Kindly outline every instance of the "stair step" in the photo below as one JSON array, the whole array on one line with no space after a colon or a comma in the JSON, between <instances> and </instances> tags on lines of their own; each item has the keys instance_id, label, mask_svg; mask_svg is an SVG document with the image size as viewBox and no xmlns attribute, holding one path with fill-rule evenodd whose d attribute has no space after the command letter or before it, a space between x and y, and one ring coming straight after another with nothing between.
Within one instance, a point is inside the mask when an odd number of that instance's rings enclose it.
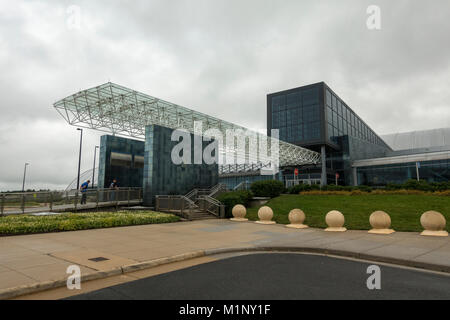
<instances>
[{"instance_id":1,"label":"stair step","mask_svg":"<svg viewBox=\"0 0 450 320\"><path fill-rule=\"evenodd\" d=\"M188 214L189 219L192 220L196 220L213 219L217 219L217 217L207 212L201 211L195 211L193 212Z\"/></svg>"}]
</instances>

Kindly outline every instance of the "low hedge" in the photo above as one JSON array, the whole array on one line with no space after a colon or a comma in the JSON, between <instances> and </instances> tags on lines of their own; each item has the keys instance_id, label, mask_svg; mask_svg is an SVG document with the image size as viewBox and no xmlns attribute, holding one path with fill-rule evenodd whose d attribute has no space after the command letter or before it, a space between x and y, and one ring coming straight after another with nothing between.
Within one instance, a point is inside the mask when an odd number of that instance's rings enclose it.
<instances>
[{"instance_id":1,"label":"low hedge","mask_svg":"<svg viewBox=\"0 0 450 320\"><path fill-rule=\"evenodd\" d=\"M225 205L225 214L226 218L228 218L232 217L232 210L235 205L240 204L244 205L244 206L248 207L249 202L253 196L252 192L248 191L231 191L233 192L229 192L221 194L217 199Z\"/></svg>"},{"instance_id":2,"label":"low hedge","mask_svg":"<svg viewBox=\"0 0 450 320\"><path fill-rule=\"evenodd\" d=\"M294 186L288 189L288 193L293 194L297 194L306 192L317 191L325 191L332 192L336 191L349 192L360 191L364 193L369 193L380 190L385 191L401 191L400 194L405 194L405 191L437 192L435 193L443 192L445 193L450 190L450 182L438 182L429 183L426 181L409 180L402 184L389 184L384 187L376 187L362 185L360 186L343 186L329 185L321 187L318 185L310 185L302 184Z\"/></svg>"},{"instance_id":3,"label":"low hedge","mask_svg":"<svg viewBox=\"0 0 450 320\"><path fill-rule=\"evenodd\" d=\"M403 184L389 184L386 186L386 190L399 190L403 189L408 190L416 190L432 192L450 190L450 181L446 182L439 182L427 183L429 182L423 180L419 181L412 179L407 181Z\"/></svg>"},{"instance_id":4,"label":"low hedge","mask_svg":"<svg viewBox=\"0 0 450 320\"><path fill-rule=\"evenodd\" d=\"M284 184L280 181L276 180L268 180L264 181L257 181L251 184L250 188L255 197L267 197L274 198L280 196L285 190Z\"/></svg>"},{"instance_id":5,"label":"low hedge","mask_svg":"<svg viewBox=\"0 0 450 320\"><path fill-rule=\"evenodd\" d=\"M20 215L13 215L0 217L0 236L39 233L57 232L116 227L138 225L167 223L179 221L179 217L174 215L150 211L120 211L116 212L73 213L68 213L56 215L44 216Z\"/></svg>"},{"instance_id":6,"label":"low hedge","mask_svg":"<svg viewBox=\"0 0 450 320\"><path fill-rule=\"evenodd\" d=\"M366 195L364 196L371 195L375 196L378 195L419 195L442 196L450 196L450 190L442 191L431 192L416 190L408 190L404 189L398 190L384 190L378 189L371 192L365 192L360 190L346 191L324 191L320 190L304 191L298 194L305 195L334 195L353 196Z\"/></svg>"}]
</instances>

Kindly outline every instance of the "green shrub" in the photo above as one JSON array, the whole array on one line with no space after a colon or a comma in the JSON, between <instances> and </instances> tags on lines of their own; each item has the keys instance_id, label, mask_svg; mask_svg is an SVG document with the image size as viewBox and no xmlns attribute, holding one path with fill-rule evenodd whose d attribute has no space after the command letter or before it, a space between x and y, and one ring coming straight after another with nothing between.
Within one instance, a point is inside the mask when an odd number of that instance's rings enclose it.
<instances>
[{"instance_id":1,"label":"green shrub","mask_svg":"<svg viewBox=\"0 0 450 320\"><path fill-rule=\"evenodd\" d=\"M414 190L429 191L433 191L433 188L425 181L419 181L412 179L410 180L408 180L404 185L404 189L409 190Z\"/></svg>"},{"instance_id":2,"label":"green shrub","mask_svg":"<svg viewBox=\"0 0 450 320\"><path fill-rule=\"evenodd\" d=\"M20 215L13 215L0 217L0 236L37 233L68 231L103 228L149 224L169 223L178 221L181 219L175 215L149 211L118 211L116 212L103 212L81 213L67 213L58 215L44 216Z\"/></svg>"},{"instance_id":3,"label":"green shrub","mask_svg":"<svg viewBox=\"0 0 450 320\"><path fill-rule=\"evenodd\" d=\"M386 185L385 190L391 191L398 190L402 189L402 185L400 184L398 184L390 183Z\"/></svg>"},{"instance_id":4,"label":"green shrub","mask_svg":"<svg viewBox=\"0 0 450 320\"><path fill-rule=\"evenodd\" d=\"M433 189L433 191L445 191L450 190L450 182L442 182L438 183L434 182L436 183L431 183L430 185Z\"/></svg>"},{"instance_id":5,"label":"green shrub","mask_svg":"<svg viewBox=\"0 0 450 320\"><path fill-rule=\"evenodd\" d=\"M305 184L300 184L295 186L294 186L288 189L288 193L291 194L298 194L302 192L311 191L313 190L311 185Z\"/></svg>"},{"instance_id":6,"label":"green shrub","mask_svg":"<svg viewBox=\"0 0 450 320\"><path fill-rule=\"evenodd\" d=\"M221 194L217 199L225 205L225 217L228 218L232 217L232 210L235 205L240 204L241 204L247 207L249 203L249 202L253 196L252 192L248 191L231 191L233 192L229 192Z\"/></svg>"},{"instance_id":7,"label":"green shrub","mask_svg":"<svg viewBox=\"0 0 450 320\"><path fill-rule=\"evenodd\" d=\"M285 190L284 184L280 181L274 180L268 180L266 181L259 181L252 183L250 188L253 193L256 197L267 197L274 198L280 196Z\"/></svg>"},{"instance_id":8,"label":"green shrub","mask_svg":"<svg viewBox=\"0 0 450 320\"><path fill-rule=\"evenodd\" d=\"M369 193L373 191L373 189L371 187L363 185L360 186L359 187L358 185L357 190L364 192L368 192Z\"/></svg>"},{"instance_id":9,"label":"green shrub","mask_svg":"<svg viewBox=\"0 0 450 320\"><path fill-rule=\"evenodd\" d=\"M322 186L321 190L326 191L351 191L355 188L350 186L348 186L332 185Z\"/></svg>"}]
</instances>

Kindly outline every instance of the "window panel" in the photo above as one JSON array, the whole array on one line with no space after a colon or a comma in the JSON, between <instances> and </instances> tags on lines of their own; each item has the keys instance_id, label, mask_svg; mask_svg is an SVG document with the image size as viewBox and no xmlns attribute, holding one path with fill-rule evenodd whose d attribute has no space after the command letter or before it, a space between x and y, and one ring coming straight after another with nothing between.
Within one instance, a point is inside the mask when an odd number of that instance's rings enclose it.
<instances>
[{"instance_id":1,"label":"window panel","mask_svg":"<svg viewBox=\"0 0 450 320\"><path fill-rule=\"evenodd\" d=\"M286 112L280 112L279 115L279 126L282 127L286 126Z\"/></svg>"},{"instance_id":2,"label":"window panel","mask_svg":"<svg viewBox=\"0 0 450 320\"><path fill-rule=\"evenodd\" d=\"M316 122L314 123L306 123L304 126L304 139L308 141L309 140L313 140L320 139L320 122Z\"/></svg>"},{"instance_id":3,"label":"window panel","mask_svg":"<svg viewBox=\"0 0 450 320\"><path fill-rule=\"evenodd\" d=\"M312 89L303 90L302 93L302 99L304 107L306 105L318 104L319 102L319 95L318 88L310 88Z\"/></svg>"},{"instance_id":4,"label":"window panel","mask_svg":"<svg viewBox=\"0 0 450 320\"><path fill-rule=\"evenodd\" d=\"M341 101L338 100L338 113L341 117L343 116L343 112L342 105Z\"/></svg>"},{"instance_id":5,"label":"window panel","mask_svg":"<svg viewBox=\"0 0 450 320\"><path fill-rule=\"evenodd\" d=\"M326 93L326 104L331 107L332 107L332 97L331 99L332 95L331 93L327 88Z\"/></svg>"},{"instance_id":6,"label":"window panel","mask_svg":"<svg viewBox=\"0 0 450 320\"><path fill-rule=\"evenodd\" d=\"M311 106L307 106L303 107L303 121L306 122L312 122L319 121L320 119L319 106L317 105L313 105Z\"/></svg>"},{"instance_id":7,"label":"window panel","mask_svg":"<svg viewBox=\"0 0 450 320\"><path fill-rule=\"evenodd\" d=\"M287 109L292 109L300 107L301 103L301 96L299 92L295 92L295 93L288 94L286 100L287 100L286 105L287 103Z\"/></svg>"},{"instance_id":8,"label":"window panel","mask_svg":"<svg viewBox=\"0 0 450 320\"><path fill-rule=\"evenodd\" d=\"M333 113L331 108L327 107L327 122L331 124L333 123Z\"/></svg>"}]
</instances>

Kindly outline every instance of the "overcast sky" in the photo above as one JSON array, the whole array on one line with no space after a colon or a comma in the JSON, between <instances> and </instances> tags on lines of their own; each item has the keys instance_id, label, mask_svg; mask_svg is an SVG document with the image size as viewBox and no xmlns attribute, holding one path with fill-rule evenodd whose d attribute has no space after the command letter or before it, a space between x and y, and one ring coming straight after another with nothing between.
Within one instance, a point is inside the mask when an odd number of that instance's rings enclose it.
<instances>
[{"instance_id":1,"label":"overcast sky","mask_svg":"<svg viewBox=\"0 0 450 320\"><path fill-rule=\"evenodd\" d=\"M359 0L265 1L261 0L111 1L50 1L0 0L0 190L21 189L24 162L30 162L27 177L27 188L64 188L76 177L79 135L75 128L68 125L52 107L54 102L78 91L110 81L255 129L266 128L266 94L323 80L335 91L379 134L446 127L450 127L450 2L446 0L421 1L394 0ZM85 129L82 170L92 168L94 146L99 143L100 133ZM369 30L366 25L368 5L381 7L381 30Z\"/></svg>"}]
</instances>

